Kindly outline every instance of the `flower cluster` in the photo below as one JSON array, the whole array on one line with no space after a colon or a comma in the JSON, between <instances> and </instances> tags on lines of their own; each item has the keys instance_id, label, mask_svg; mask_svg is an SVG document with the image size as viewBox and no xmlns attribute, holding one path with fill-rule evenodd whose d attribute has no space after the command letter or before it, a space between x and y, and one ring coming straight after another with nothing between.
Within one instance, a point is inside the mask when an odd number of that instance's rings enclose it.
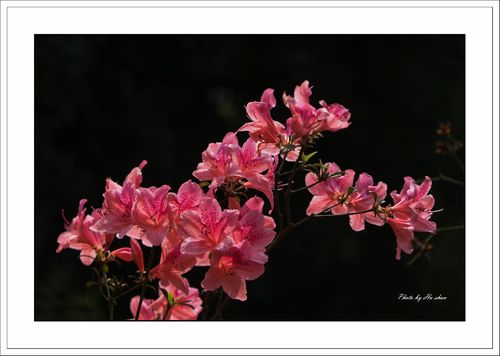
<instances>
[{"instance_id":1,"label":"flower cluster","mask_svg":"<svg viewBox=\"0 0 500 356\"><path fill-rule=\"evenodd\" d=\"M140 288L141 292L130 300L131 316L137 320L195 320L206 305L207 295L225 293L229 298L244 301L247 297L246 283L261 276L271 248L295 227L318 215L348 215L354 231L364 230L365 222L380 226L387 223L396 235L398 260L401 252L411 253L414 231L436 232L436 224L430 221L435 200L428 194L432 182L427 176L420 186L408 176L400 193L392 192L393 204L385 204L387 185L382 182L375 184L371 175L362 172L354 184L355 172L351 170L342 171L335 163L309 163L316 152L306 154L325 131L335 132L349 127L351 114L344 106L320 101L317 108L309 102L313 91L306 80L295 88L293 97L283 93L283 103L291 111L285 125L271 118L271 109L277 105L272 89L265 90L260 101L247 103L246 111L251 121L243 125L237 132L248 132L249 136L241 146L235 132L226 133L222 141L209 144L193 174L200 182L185 181L175 193L169 185L142 187L142 171L147 162L143 162L129 173L121 184L107 178L102 206L88 214L84 206L87 200L81 199L77 216L65 224L66 231L59 235L57 253L67 248L79 250L82 263L87 265L95 264L100 277L99 282L111 308L119 297ZM290 214L294 177L299 171L307 172L304 186L313 196L302 221L293 222ZM134 279L124 284L117 278L110 278L108 265L118 261L134 263L137 272ZM186 274L194 267L207 268L202 282L203 302L198 289L190 286ZM111 248L114 240L128 237L128 247ZM156 290L157 299L145 298L146 286ZM287 161L293 162L293 169L281 171ZM146 265L144 255L148 249L149 260ZM285 208L279 206L284 196ZM123 292L122 285L132 286ZM162 253L155 259L155 250ZM285 227L283 214L288 218Z\"/></svg>"},{"instance_id":2,"label":"flower cluster","mask_svg":"<svg viewBox=\"0 0 500 356\"><path fill-rule=\"evenodd\" d=\"M402 251L410 255L413 250L414 231L436 233L436 224L429 220L432 214L432 209L434 205L434 197L428 194L433 181L427 176L420 186L410 177L405 177L405 183L400 193L394 191L390 194L395 204L383 206L387 191L387 185L381 181L375 185L372 177L366 173L361 173L354 185L355 172L349 169L344 172L333 162L325 164L327 176L321 180L322 176L312 172L308 173L305 179L308 189L313 197L306 211L307 215L322 214L329 212L333 215L349 215L350 225L354 231L365 230L365 221L374 225L381 226L387 223L393 230L397 239L396 257L399 261Z\"/></svg>"},{"instance_id":3,"label":"flower cluster","mask_svg":"<svg viewBox=\"0 0 500 356\"><path fill-rule=\"evenodd\" d=\"M304 81L300 86L296 86L293 97L283 94L284 104L290 109L291 117L286 120L286 126L272 119L269 111L277 105L273 89L266 89L261 97L261 101L248 103L246 107L247 115L252 121L243 125L239 130L249 132L250 137L259 144L259 150L275 155L284 150L289 152L285 158L293 162L297 159L301 146L308 144L310 140L315 138L323 131L338 131L346 128L350 125L349 121L351 114L344 106L336 103L328 105L324 100L320 101L321 108L317 109L309 103L312 91L308 81Z\"/></svg>"}]
</instances>

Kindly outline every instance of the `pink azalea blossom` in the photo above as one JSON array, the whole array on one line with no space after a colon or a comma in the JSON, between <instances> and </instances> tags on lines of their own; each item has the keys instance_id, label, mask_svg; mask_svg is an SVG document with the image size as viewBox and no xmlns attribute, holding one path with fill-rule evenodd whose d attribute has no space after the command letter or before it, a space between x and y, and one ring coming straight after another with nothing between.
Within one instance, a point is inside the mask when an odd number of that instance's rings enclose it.
<instances>
[{"instance_id":1,"label":"pink azalea blossom","mask_svg":"<svg viewBox=\"0 0 500 356\"><path fill-rule=\"evenodd\" d=\"M256 143L253 139L248 138L240 149L237 141L233 144L234 160L238 168L238 172L244 177L247 177L259 174L269 169L274 160L271 155L259 152Z\"/></svg>"},{"instance_id":2,"label":"pink azalea blossom","mask_svg":"<svg viewBox=\"0 0 500 356\"><path fill-rule=\"evenodd\" d=\"M317 109L309 103L312 92L308 81L304 81L300 86L296 86L293 97L284 94L282 99L291 112L293 116L287 120L287 126L290 130L290 134L299 137L307 137L318 133L322 131L330 131L334 132L347 128L350 124L350 112L343 106L336 103L329 105L323 100L319 102L323 108Z\"/></svg>"},{"instance_id":3,"label":"pink azalea blossom","mask_svg":"<svg viewBox=\"0 0 500 356\"><path fill-rule=\"evenodd\" d=\"M280 148L292 145L298 146L286 155L281 155L288 161L295 161L298 157L298 153L300 149L300 141L293 138L290 133L283 124L272 119L270 115L270 110L277 105L273 89L266 89L262 95L260 102L249 102L246 107L248 116L252 121L243 125L237 132L249 132L250 137L257 143L257 151L275 156L281 153Z\"/></svg>"},{"instance_id":4,"label":"pink azalea blossom","mask_svg":"<svg viewBox=\"0 0 500 356\"><path fill-rule=\"evenodd\" d=\"M319 128L320 124L316 114L316 110L309 102L312 92L308 81L304 81L300 86L296 86L294 93L294 97L289 96L284 93L283 96L283 100L285 104L290 110L293 116L287 120L287 127L289 127L294 135L298 137L306 137L319 132Z\"/></svg>"},{"instance_id":5,"label":"pink azalea blossom","mask_svg":"<svg viewBox=\"0 0 500 356\"><path fill-rule=\"evenodd\" d=\"M264 272L264 265L267 261L267 256L262 248L256 248L247 240L234 244L231 239L228 239L226 244L212 251L210 259L210 269L208 270L202 283L202 287L208 290L214 290L222 286L224 291L230 298L245 301L247 297L246 294L246 280L254 280L261 276Z\"/></svg>"},{"instance_id":6,"label":"pink azalea blossom","mask_svg":"<svg viewBox=\"0 0 500 356\"><path fill-rule=\"evenodd\" d=\"M414 237L414 228L408 219L404 219L388 217L386 220L387 222L394 232L396 236L397 247L396 248L396 259L400 261L401 255L401 250L408 254L411 254L413 251L413 244L412 244Z\"/></svg>"},{"instance_id":7,"label":"pink azalea blossom","mask_svg":"<svg viewBox=\"0 0 500 356\"><path fill-rule=\"evenodd\" d=\"M368 222L379 226L384 224L383 220L374 212L359 213L361 212L369 210L374 207L374 204L379 203L384 199L386 195L387 187L385 183L381 182L374 186L373 178L367 173L361 173L354 187L355 188L346 201L346 206L349 213L356 213L349 216L350 220L350 225L354 231L359 231L364 230L365 224L365 220Z\"/></svg>"},{"instance_id":8,"label":"pink azalea blossom","mask_svg":"<svg viewBox=\"0 0 500 356\"><path fill-rule=\"evenodd\" d=\"M429 220L432 215L432 209L434 205L434 199L432 195L427 195L432 185L432 180L428 177L425 178L421 185L416 184L413 178L409 177L404 177L405 182L400 193L392 192L391 195L395 205L386 207L388 215L387 221L395 233L397 240L397 249L396 258L399 259L401 250L408 254L412 252L413 248L412 243L414 236L413 232L416 231L432 233L436 233L436 224Z\"/></svg>"},{"instance_id":9,"label":"pink azalea blossom","mask_svg":"<svg viewBox=\"0 0 500 356\"><path fill-rule=\"evenodd\" d=\"M235 228L239 214L237 210L222 210L218 202L214 198L204 197L201 201L198 210L194 211L187 211L183 213L181 219L184 232L186 236L182 244L181 250L183 254L200 255L210 252L221 244L230 234Z\"/></svg>"},{"instance_id":10,"label":"pink azalea blossom","mask_svg":"<svg viewBox=\"0 0 500 356\"><path fill-rule=\"evenodd\" d=\"M144 268L144 260L142 250L138 242L134 239L130 239L131 247L125 247L121 248L111 251L110 255L121 260L126 262L130 262L134 261L140 272L144 273L145 269Z\"/></svg>"},{"instance_id":11,"label":"pink azalea blossom","mask_svg":"<svg viewBox=\"0 0 500 356\"><path fill-rule=\"evenodd\" d=\"M328 131L335 132L349 127L351 123L349 121L351 114L343 105L336 103L329 105L323 100L319 102L322 108L318 109L317 113L318 117L318 121L320 122L319 129L322 131Z\"/></svg>"},{"instance_id":12,"label":"pink azalea blossom","mask_svg":"<svg viewBox=\"0 0 500 356\"><path fill-rule=\"evenodd\" d=\"M189 180L180 186L177 193L173 195L172 201L172 205L175 207L176 217L180 217L181 213L187 210L193 210L197 209L203 196L203 191L199 185Z\"/></svg>"},{"instance_id":13,"label":"pink azalea blossom","mask_svg":"<svg viewBox=\"0 0 500 356\"><path fill-rule=\"evenodd\" d=\"M409 177L404 178L405 183L400 193L396 193L396 191L390 192L394 202L394 206L390 207L390 211L397 217L404 218L409 218L415 231L434 233L436 232L436 224L429 220L432 215L432 209L435 203L433 196L428 194L432 186L432 181L427 175L421 185L416 184L413 178Z\"/></svg>"},{"instance_id":14,"label":"pink azalea blossom","mask_svg":"<svg viewBox=\"0 0 500 356\"><path fill-rule=\"evenodd\" d=\"M138 320L161 320L162 316L156 313L152 306L155 300L149 299L144 298L142 302ZM130 309L134 320L139 304L140 298L139 294L130 300ZM164 303L166 303L166 299L163 297L163 299L165 299ZM162 298L162 297L158 298L158 299Z\"/></svg>"},{"instance_id":15,"label":"pink azalea blossom","mask_svg":"<svg viewBox=\"0 0 500 356\"><path fill-rule=\"evenodd\" d=\"M236 243L246 240L250 242L253 247L263 249L271 243L276 234L274 230L276 226L273 217L262 215L262 210L265 202L259 197L253 197L246 202L241 209L237 225L233 233L233 238Z\"/></svg>"},{"instance_id":16,"label":"pink azalea blossom","mask_svg":"<svg viewBox=\"0 0 500 356\"><path fill-rule=\"evenodd\" d=\"M238 145L238 141L236 135L230 131L225 136L222 142L210 143L207 148L202 154L202 162L198 164L197 168L192 174L201 181L213 181L210 187L214 188L223 183L226 177L238 175L238 168L237 163L233 159L233 149L232 145Z\"/></svg>"},{"instance_id":17,"label":"pink azalea blossom","mask_svg":"<svg viewBox=\"0 0 500 356\"><path fill-rule=\"evenodd\" d=\"M195 177L201 180L211 180L210 188L213 190L220 186L224 183L228 186L237 186L240 184L247 188L254 189L264 193L269 200L271 205L271 210L273 209L274 201L273 191L274 185L274 170L276 166L272 156L263 152L259 152L256 142L250 137L241 148L234 133L227 133L222 142L213 143L208 146L207 150L202 153L203 162L201 162L193 173ZM266 170L267 174L263 174Z\"/></svg>"},{"instance_id":18,"label":"pink azalea blossom","mask_svg":"<svg viewBox=\"0 0 500 356\"><path fill-rule=\"evenodd\" d=\"M138 227L140 232L131 237L140 238L146 246L159 246L166 236L170 221L169 216L169 192L170 188L167 184L158 188L154 187L148 188L139 188L136 192L136 198L131 211L132 221Z\"/></svg>"},{"instance_id":19,"label":"pink azalea blossom","mask_svg":"<svg viewBox=\"0 0 500 356\"><path fill-rule=\"evenodd\" d=\"M164 288L170 296L171 295L173 301L173 305L169 307L167 311L165 320L196 320L199 314L202 310L202 300L199 296L199 292L198 289L189 287L189 293L185 294L182 290L176 288L172 285L169 285Z\"/></svg>"},{"instance_id":20,"label":"pink azalea blossom","mask_svg":"<svg viewBox=\"0 0 500 356\"><path fill-rule=\"evenodd\" d=\"M135 199L135 194L141 183L142 179L142 169L148 162L144 160L140 165L132 170L126 178L122 187L109 178L106 182L106 190L103 195L104 197L103 210L102 208L103 217L95 223L92 229L98 232L103 232L116 234L118 238L125 236L133 228L134 224L131 218L131 212Z\"/></svg>"},{"instance_id":21,"label":"pink azalea blossom","mask_svg":"<svg viewBox=\"0 0 500 356\"><path fill-rule=\"evenodd\" d=\"M273 93L274 89L266 89L262 94L260 102L251 102L247 104L246 109L248 116L252 121L243 125L238 131L245 131L249 132L251 138L256 141L268 146L271 151L275 154L279 154L279 148L281 144L281 137L285 132L285 127L280 123L271 119L270 110L276 106L276 100Z\"/></svg>"},{"instance_id":22,"label":"pink azalea blossom","mask_svg":"<svg viewBox=\"0 0 500 356\"><path fill-rule=\"evenodd\" d=\"M386 195L387 187L385 183L381 182L374 186L373 178L368 173L361 173L358 178L355 185L352 186L355 173L351 170L346 170L344 175L331 177L322 182L318 183L318 177L312 173L306 174L306 185L310 186L309 191L314 195L306 212L308 215L321 213L331 209L331 213L335 215L342 215L349 214L350 225L354 231L362 231L365 227L365 221L375 225L384 225L384 220L373 211L367 211L377 206L382 202ZM340 172L340 168L334 163L329 163L327 172L331 174Z\"/></svg>"},{"instance_id":23,"label":"pink azalea blossom","mask_svg":"<svg viewBox=\"0 0 500 356\"><path fill-rule=\"evenodd\" d=\"M307 189L314 195L306 211L306 215L318 214L330 210L332 214L337 215L347 214L349 211L346 201L350 198L350 188L352 187L355 173L353 170L347 169L345 174L329 178L324 181L318 183L318 177L313 173L308 173L305 178L306 186L311 186ZM340 168L334 163L327 163L328 167L327 172L330 174L341 172Z\"/></svg>"},{"instance_id":24,"label":"pink azalea blossom","mask_svg":"<svg viewBox=\"0 0 500 356\"><path fill-rule=\"evenodd\" d=\"M199 314L202 310L202 301L199 295L198 289L189 287L187 294L171 285L165 286L160 284L160 288L164 290L168 294L170 301L165 297L164 293L160 289L159 296L156 300L150 299L143 299L138 320L196 320ZM141 296L134 296L130 302L130 309L133 317L135 317L139 302Z\"/></svg>"},{"instance_id":25,"label":"pink azalea blossom","mask_svg":"<svg viewBox=\"0 0 500 356\"><path fill-rule=\"evenodd\" d=\"M188 294L188 285L186 281L182 276L182 275L190 270L196 263L196 258L191 255L181 253L181 247L180 245L170 248L166 245L163 246L161 259L159 265L153 268L150 272L150 276L160 279L161 283L165 285L171 284Z\"/></svg>"},{"instance_id":26,"label":"pink azalea blossom","mask_svg":"<svg viewBox=\"0 0 500 356\"><path fill-rule=\"evenodd\" d=\"M90 228L94 223L102 217L98 210L94 210L91 215L86 215L84 206L88 200L85 199L80 200L78 212L71 222L66 221L65 227L66 231L60 234L57 241L59 245L56 251L58 253L64 249L69 248L81 251L80 254L80 260L85 265L90 265L96 257L97 253L106 251L113 238L113 234L100 233L92 231Z\"/></svg>"}]
</instances>

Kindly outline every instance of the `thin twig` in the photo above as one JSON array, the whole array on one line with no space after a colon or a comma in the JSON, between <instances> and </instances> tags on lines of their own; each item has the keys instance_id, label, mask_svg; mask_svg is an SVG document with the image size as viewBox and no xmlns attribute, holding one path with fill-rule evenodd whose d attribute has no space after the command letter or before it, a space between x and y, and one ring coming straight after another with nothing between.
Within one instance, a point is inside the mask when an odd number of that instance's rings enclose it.
<instances>
[{"instance_id":1,"label":"thin twig","mask_svg":"<svg viewBox=\"0 0 500 356\"><path fill-rule=\"evenodd\" d=\"M374 210L372 207L371 209L365 210L364 211L354 212L342 214L335 214L337 215L331 214L320 214L312 215L310 216L317 217L330 217L347 216L361 214L370 213L368 212L373 212Z\"/></svg>"},{"instance_id":2,"label":"thin twig","mask_svg":"<svg viewBox=\"0 0 500 356\"><path fill-rule=\"evenodd\" d=\"M424 252L425 247L429 244L432 238L438 233L453 231L464 229L466 227L463 225L453 225L455 226L450 226L444 227L437 229L436 233L429 233L424 242L420 242L421 246L418 252L410 259L406 265L408 267L412 265L421 257ZM414 241L418 241L416 238Z\"/></svg>"},{"instance_id":3,"label":"thin twig","mask_svg":"<svg viewBox=\"0 0 500 356\"><path fill-rule=\"evenodd\" d=\"M285 214L287 221L289 225L293 224L291 213L291 188L295 174L299 165L300 157L302 156L303 148L304 147L301 147L297 160L295 161L293 169L290 175L289 174L288 182L285 194Z\"/></svg>"},{"instance_id":4,"label":"thin twig","mask_svg":"<svg viewBox=\"0 0 500 356\"><path fill-rule=\"evenodd\" d=\"M441 173L438 174L440 175L430 178L434 181L443 181L458 185L463 186L466 184L462 181L445 175Z\"/></svg>"},{"instance_id":5,"label":"thin twig","mask_svg":"<svg viewBox=\"0 0 500 356\"><path fill-rule=\"evenodd\" d=\"M277 211L279 232L283 230L283 214L281 210L281 206L279 192L279 178L280 172L283 167L283 164L285 160L288 153L286 153L284 158L283 158L278 170L275 174L275 183L274 190L275 210Z\"/></svg>"},{"instance_id":6,"label":"thin twig","mask_svg":"<svg viewBox=\"0 0 500 356\"><path fill-rule=\"evenodd\" d=\"M104 283L106 287L107 296L105 299L107 300L108 306L108 312L109 320L113 320L114 310L114 302L115 298L111 296L111 293L109 289L108 280L106 272L104 272L104 267L103 270L103 277Z\"/></svg>"},{"instance_id":7,"label":"thin twig","mask_svg":"<svg viewBox=\"0 0 500 356\"><path fill-rule=\"evenodd\" d=\"M465 167L461 160L458 157L454 151L451 155L460 167L461 168L464 173L465 171Z\"/></svg>"},{"instance_id":8,"label":"thin twig","mask_svg":"<svg viewBox=\"0 0 500 356\"><path fill-rule=\"evenodd\" d=\"M268 254L283 238L289 234L297 227L305 223L316 216L321 216L319 215L312 214L312 215L307 216L295 223L290 224L283 230L279 232L272 242L266 249L266 254ZM328 207L319 213L317 214L323 214L333 208L343 203L340 202Z\"/></svg>"},{"instance_id":9,"label":"thin twig","mask_svg":"<svg viewBox=\"0 0 500 356\"><path fill-rule=\"evenodd\" d=\"M140 312L144 297L146 286L148 282L149 275L154 258L154 257L156 246L153 246L150 252L147 268L144 277L141 284L141 290L139 302L135 316L135 320L139 319Z\"/></svg>"},{"instance_id":10,"label":"thin twig","mask_svg":"<svg viewBox=\"0 0 500 356\"><path fill-rule=\"evenodd\" d=\"M140 287L142 285L138 284L130 288L115 296L116 299L121 297L127 294Z\"/></svg>"},{"instance_id":11,"label":"thin twig","mask_svg":"<svg viewBox=\"0 0 500 356\"><path fill-rule=\"evenodd\" d=\"M340 172L336 172L325 179L319 179L314 183L307 186L302 187L294 190L293 189L289 192L293 193L291 194L295 193L308 189L320 183L325 182L329 179L332 178L338 177L339 175L343 175L346 173L342 171Z\"/></svg>"},{"instance_id":12,"label":"thin twig","mask_svg":"<svg viewBox=\"0 0 500 356\"><path fill-rule=\"evenodd\" d=\"M203 299L203 307L202 320L207 320L209 310L214 298L215 294L215 292L213 291L207 291L205 296Z\"/></svg>"},{"instance_id":13,"label":"thin twig","mask_svg":"<svg viewBox=\"0 0 500 356\"><path fill-rule=\"evenodd\" d=\"M450 226L444 227L437 229L437 233L452 231L461 230L465 228L465 225L453 225L455 226Z\"/></svg>"},{"instance_id":14,"label":"thin twig","mask_svg":"<svg viewBox=\"0 0 500 356\"><path fill-rule=\"evenodd\" d=\"M294 190L290 190L290 193L294 194L295 193L308 189L316 185L325 181L326 180L318 180L318 181L308 186L305 186Z\"/></svg>"},{"instance_id":15,"label":"thin twig","mask_svg":"<svg viewBox=\"0 0 500 356\"><path fill-rule=\"evenodd\" d=\"M227 294L224 293L224 295L219 301L216 311L214 315L210 320L222 320L222 314L224 310L228 303L229 303L230 299ZM220 301L222 298L222 302L220 302Z\"/></svg>"}]
</instances>

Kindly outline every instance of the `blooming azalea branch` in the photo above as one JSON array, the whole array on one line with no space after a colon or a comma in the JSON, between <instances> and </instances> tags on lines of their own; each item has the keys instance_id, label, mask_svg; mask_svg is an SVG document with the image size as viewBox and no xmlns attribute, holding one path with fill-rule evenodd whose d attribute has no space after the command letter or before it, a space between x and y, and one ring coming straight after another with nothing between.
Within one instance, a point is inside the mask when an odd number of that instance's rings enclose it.
<instances>
[{"instance_id":1,"label":"blooming azalea branch","mask_svg":"<svg viewBox=\"0 0 500 356\"><path fill-rule=\"evenodd\" d=\"M282 94L283 103L290 111L290 116L284 124L274 120L270 111L277 105L273 89L265 89L260 100L248 103L245 110L251 122L244 123L237 132L228 132L220 142L210 143L201 155L202 160L193 172L199 183L188 180L174 192L169 185L142 187L142 171L148 162L143 162L126 176L122 184L106 179L102 207L86 214L85 199L81 200L76 217L70 222L66 220L65 231L59 235L57 252L70 248L80 251L80 260L86 266L98 264L99 283L103 296L108 302L110 320L117 300L136 290L141 291L128 301L133 320L196 320L199 316L204 320L221 320L224 309L232 299L247 300L247 283L260 277L264 272L270 251L299 226L316 217L348 216L350 225L354 231L364 230L365 222L380 226L388 224L396 234L396 258L400 259L401 251L411 255L413 249L414 231L436 233L436 224L430 221L435 198L428 194L432 182L428 177L419 185L410 177L405 177L402 191L390 193L394 204L385 204L387 185L382 182L375 183L370 175L362 172L354 184L354 170L342 170L333 162L311 162L317 152L307 153L323 135L325 131L335 132L349 127L351 114L344 106L320 101L318 108L309 102L313 91L306 80L295 88L293 96ZM311 193L312 198L301 220L295 222L292 213L292 195L304 191ZM133 263L137 272L123 283L107 275L108 264ZM191 287L185 275L193 268L206 269L201 285L203 301L199 289ZM306 172L304 186L295 188L297 172ZM129 247L111 248L115 239L128 239ZM246 132L250 136L241 144L236 134ZM144 264L143 249L150 248L148 263ZM152 299L145 293L151 288L157 296ZM161 251L160 258L155 257L155 250Z\"/></svg>"}]
</instances>

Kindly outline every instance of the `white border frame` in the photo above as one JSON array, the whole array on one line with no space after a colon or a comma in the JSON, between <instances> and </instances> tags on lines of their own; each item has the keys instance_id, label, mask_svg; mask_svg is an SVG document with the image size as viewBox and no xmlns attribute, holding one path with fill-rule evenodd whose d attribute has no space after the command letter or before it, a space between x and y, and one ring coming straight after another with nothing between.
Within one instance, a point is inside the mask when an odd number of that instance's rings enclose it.
<instances>
[{"instance_id":1,"label":"white border frame","mask_svg":"<svg viewBox=\"0 0 500 356\"><path fill-rule=\"evenodd\" d=\"M2 354L25 354L31 352L53 354L118 352L122 354L134 354L142 350L150 353L202 353L221 354L236 353L341 353L420 354L424 352L438 353L471 354L476 350L482 354L498 354L498 338L493 340L498 331L498 300L498 239L498 221L493 219L498 213L498 2L487 1L341 2L316 1L312 2L237 2L95 2L24 2L2 1L1 6L1 75L1 212L1 310L0 337ZM70 322L33 322L33 284L25 281L33 278L34 260L25 256L34 256L33 238L25 235L25 231L34 231L34 117L34 64L33 35L42 33L372 33L466 33L466 161L467 165L466 214L466 322L369 322L268 323L264 322L198 323L135 323ZM103 335L97 339L81 335ZM23 278L15 278L23 270ZM279 28L274 24L281 18ZM330 20L334 11L335 23ZM300 19L302 26L294 26ZM487 133L492 127L491 138Z\"/></svg>"}]
</instances>

